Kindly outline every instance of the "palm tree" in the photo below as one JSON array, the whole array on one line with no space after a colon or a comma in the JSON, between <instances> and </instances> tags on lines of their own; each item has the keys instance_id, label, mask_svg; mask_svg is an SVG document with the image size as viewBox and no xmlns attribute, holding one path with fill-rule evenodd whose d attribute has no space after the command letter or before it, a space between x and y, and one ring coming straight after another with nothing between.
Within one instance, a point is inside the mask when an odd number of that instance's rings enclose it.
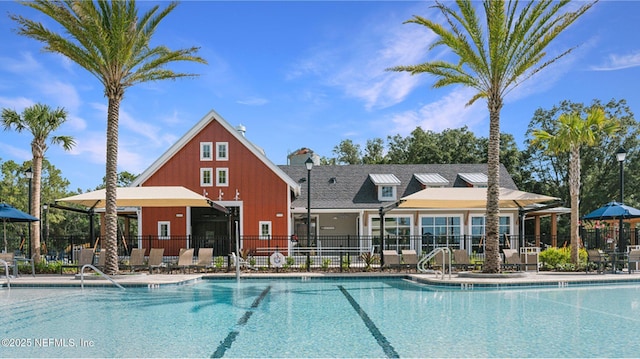
<instances>
[{"instance_id":1,"label":"palm tree","mask_svg":"<svg viewBox=\"0 0 640 359\"><path fill-rule=\"evenodd\" d=\"M24 109L21 116L15 111L6 108L2 110L1 119L4 130L9 130L13 129L19 133L25 130L29 131L34 136L31 142L33 179L33 193L30 200L31 215L40 218L40 203L42 163L45 153L48 148L47 141L50 137L51 144L60 145L66 150L71 150L75 144L74 138L67 136L49 136L55 131L67 120L67 113L63 108L59 108L52 110L49 106L41 104L36 104ZM31 223L31 254L36 262L40 260L40 221L35 221Z\"/></svg>"},{"instance_id":2,"label":"palm tree","mask_svg":"<svg viewBox=\"0 0 640 359\"><path fill-rule=\"evenodd\" d=\"M12 14L11 18L19 24L18 33L35 39L45 44L44 50L64 55L97 77L104 87L105 96L108 100L106 147L106 174L105 245L107 253L105 269L107 273L113 274L118 272L117 239L117 213L116 200L119 108L126 90L135 84L152 81L197 76L193 74L180 73L167 69L166 65L174 62L183 61L206 63L205 60L195 55L199 49L195 47L173 51L164 46L151 47L151 40L161 20L178 5L174 1L161 11L157 5L139 17L134 0L119 1L41 0L20 2L24 5L39 11L52 19L64 28L65 32L60 34L46 28L43 24Z\"/></svg>"},{"instance_id":3,"label":"palm tree","mask_svg":"<svg viewBox=\"0 0 640 359\"><path fill-rule=\"evenodd\" d=\"M579 204L581 177L581 169L580 150L582 146L593 146L597 144L602 136L608 136L619 130L619 121L607 119L602 108L594 107L587 112L587 119L582 119L579 113L566 113L559 116L553 132L540 129L534 130L532 144L552 154L569 153L569 187L571 207L571 259L577 269L579 262L579 229L578 225L579 219Z\"/></svg>"},{"instance_id":4,"label":"palm tree","mask_svg":"<svg viewBox=\"0 0 640 359\"><path fill-rule=\"evenodd\" d=\"M505 96L522 82L573 50L569 49L554 57L542 62L546 55L545 49L557 36L590 8L595 2L586 3L574 11L561 13L561 9L570 1L539 0L521 4L517 1L485 0L483 6L486 19L480 18L472 0L456 0L459 12L438 1L435 6L442 14L450 29L424 17L416 16L406 22L425 26L439 36L430 48L441 46L448 48L457 58L456 62L436 60L416 65L394 67L388 70L408 72L412 74L429 73L436 77L434 88L457 84L472 88L478 92L466 104L470 105L480 98L486 98L489 114L488 169L488 181L485 230L486 246L484 272L494 273L500 271L500 262L498 242L499 216L500 114Z\"/></svg>"}]
</instances>

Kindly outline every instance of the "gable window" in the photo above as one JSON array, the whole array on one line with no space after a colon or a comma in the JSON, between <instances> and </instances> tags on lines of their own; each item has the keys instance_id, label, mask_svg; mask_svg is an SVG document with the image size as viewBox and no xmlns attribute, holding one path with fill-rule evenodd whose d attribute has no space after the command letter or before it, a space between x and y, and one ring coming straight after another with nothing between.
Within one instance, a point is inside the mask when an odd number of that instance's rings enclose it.
<instances>
[{"instance_id":1,"label":"gable window","mask_svg":"<svg viewBox=\"0 0 640 359\"><path fill-rule=\"evenodd\" d=\"M216 186L225 187L229 185L228 180L228 168L217 168L216 171Z\"/></svg>"},{"instance_id":2,"label":"gable window","mask_svg":"<svg viewBox=\"0 0 640 359\"><path fill-rule=\"evenodd\" d=\"M260 221L259 224L259 234L260 232L259 238L263 240L271 238L272 230L272 222L270 221Z\"/></svg>"},{"instance_id":3,"label":"gable window","mask_svg":"<svg viewBox=\"0 0 640 359\"><path fill-rule=\"evenodd\" d=\"M213 159L212 154L212 142L201 142L200 145L200 160L203 161L210 161Z\"/></svg>"},{"instance_id":4,"label":"gable window","mask_svg":"<svg viewBox=\"0 0 640 359\"><path fill-rule=\"evenodd\" d=\"M166 240L170 239L170 222L168 221L158 221L158 239L161 239Z\"/></svg>"},{"instance_id":5,"label":"gable window","mask_svg":"<svg viewBox=\"0 0 640 359\"><path fill-rule=\"evenodd\" d=\"M382 200L395 200L396 196L395 195L395 191L396 187L394 186L379 186L380 190L379 197Z\"/></svg>"},{"instance_id":6,"label":"gable window","mask_svg":"<svg viewBox=\"0 0 640 359\"><path fill-rule=\"evenodd\" d=\"M213 186L212 178L212 174L213 172L212 168L201 168L200 171L200 185L204 187L208 187Z\"/></svg>"},{"instance_id":7,"label":"gable window","mask_svg":"<svg viewBox=\"0 0 640 359\"><path fill-rule=\"evenodd\" d=\"M458 173L458 177L466 183L468 187L483 188L487 188L488 178L486 174L482 173Z\"/></svg>"},{"instance_id":8,"label":"gable window","mask_svg":"<svg viewBox=\"0 0 640 359\"><path fill-rule=\"evenodd\" d=\"M216 160L221 161L227 161L228 159L228 142L216 142Z\"/></svg>"}]
</instances>

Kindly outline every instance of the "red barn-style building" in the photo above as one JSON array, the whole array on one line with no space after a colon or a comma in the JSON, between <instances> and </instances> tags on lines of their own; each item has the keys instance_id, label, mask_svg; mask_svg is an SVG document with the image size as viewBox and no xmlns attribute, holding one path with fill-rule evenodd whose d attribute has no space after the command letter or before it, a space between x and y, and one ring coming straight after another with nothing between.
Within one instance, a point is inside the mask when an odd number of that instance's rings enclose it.
<instances>
[{"instance_id":1,"label":"red barn-style building","mask_svg":"<svg viewBox=\"0 0 640 359\"><path fill-rule=\"evenodd\" d=\"M240 243L240 248L249 249L257 246L287 248L292 228L290 211L292 199L300 194L300 186L267 158L263 151L245 138L243 127L234 128L217 113L212 110L161 156L135 180L132 186L182 186L205 196L227 210L222 210L218 207L198 207L142 208L139 219L139 234L150 239L141 241L144 247L166 247L165 255L176 255L179 248L195 246L190 241L199 240L201 246L218 246L222 243L232 247L232 240L224 241L219 239L240 237L244 239L269 240L250 243ZM231 248L218 248L221 254L229 254ZM174 240L184 236L184 242ZM172 243L172 248L167 248L168 241ZM173 239L162 243L167 238Z\"/></svg>"}]
</instances>

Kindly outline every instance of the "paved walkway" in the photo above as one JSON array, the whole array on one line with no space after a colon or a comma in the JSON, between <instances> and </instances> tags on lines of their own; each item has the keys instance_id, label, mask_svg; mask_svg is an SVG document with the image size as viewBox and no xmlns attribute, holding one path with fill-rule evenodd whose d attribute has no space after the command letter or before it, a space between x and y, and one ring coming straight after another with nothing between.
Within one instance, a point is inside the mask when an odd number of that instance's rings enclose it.
<instances>
[{"instance_id":1,"label":"paved walkway","mask_svg":"<svg viewBox=\"0 0 640 359\"><path fill-rule=\"evenodd\" d=\"M241 278L311 278L315 277L322 278L336 277L340 278L351 277L359 278L366 277L404 277L422 283L434 285L466 288L475 287L543 286L561 286L616 283L640 282L640 272L636 273L603 274L572 272L528 272L511 275L486 275L475 273L471 277L463 272L450 275L423 274L396 272L324 273L320 272L257 273L253 272L241 272ZM152 274L140 273L119 275L112 277L116 282L124 286L138 287L152 287L164 285L177 285L193 283L203 278L236 278L236 273L195 274ZM82 282L79 275L22 275L17 278L10 278L10 284L14 287L42 287L81 286ZM84 286L112 286L105 278L90 274L84 276ZM6 287L6 280L3 275L0 279L0 286Z\"/></svg>"}]
</instances>

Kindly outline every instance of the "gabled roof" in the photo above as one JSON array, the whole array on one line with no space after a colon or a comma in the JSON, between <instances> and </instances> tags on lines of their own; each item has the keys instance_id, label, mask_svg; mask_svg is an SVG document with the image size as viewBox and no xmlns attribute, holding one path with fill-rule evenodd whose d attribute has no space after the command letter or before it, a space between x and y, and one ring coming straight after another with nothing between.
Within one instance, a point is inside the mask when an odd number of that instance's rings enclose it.
<instances>
[{"instance_id":1,"label":"gabled roof","mask_svg":"<svg viewBox=\"0 0 640 359\"><path fill-rule=\"evenodd\" d=\"M378 200L376 187L369 174L392 174L401 182L397 187L398 199L423 189L423 186L414 175L428 173L437 173L449 182L444 187L464 187L468 185L458 177L458 173L487 173L487 164L413 164L405 165L391 164L389 165L339 165L329 166L321 165L313 167L310 174L311 182L311 208L316 209L377 209L382 205L388 204L394 201L382 202ZM292 202L293 207L306 207L307 195L307 187L306 183L307 171L305 166L291 166L283 165L279 167L295 181L302 184L301 195ZM500 187L512 189L518 189L505 167L501 164L500 171Z\"/></svg>"},{"instance_id":2,"label":"gabled roof","mask_svg":"<svg viewBox=\"0 0 640 359\"><path fill-rule=\"evenodd\" d=\"M271 170L286 183L290 186L291 189L297 196L300 192L300 186L279 167L269 160L261 149L248 140L236 129L232 126L220 115L216 111L212 110L197 123L144 171L136 179L131 185L131 187L140 186L148 179L198 134L211 122L216 121L221 125L241 143L248 149Z\"/></svg>"}]
</instances>

